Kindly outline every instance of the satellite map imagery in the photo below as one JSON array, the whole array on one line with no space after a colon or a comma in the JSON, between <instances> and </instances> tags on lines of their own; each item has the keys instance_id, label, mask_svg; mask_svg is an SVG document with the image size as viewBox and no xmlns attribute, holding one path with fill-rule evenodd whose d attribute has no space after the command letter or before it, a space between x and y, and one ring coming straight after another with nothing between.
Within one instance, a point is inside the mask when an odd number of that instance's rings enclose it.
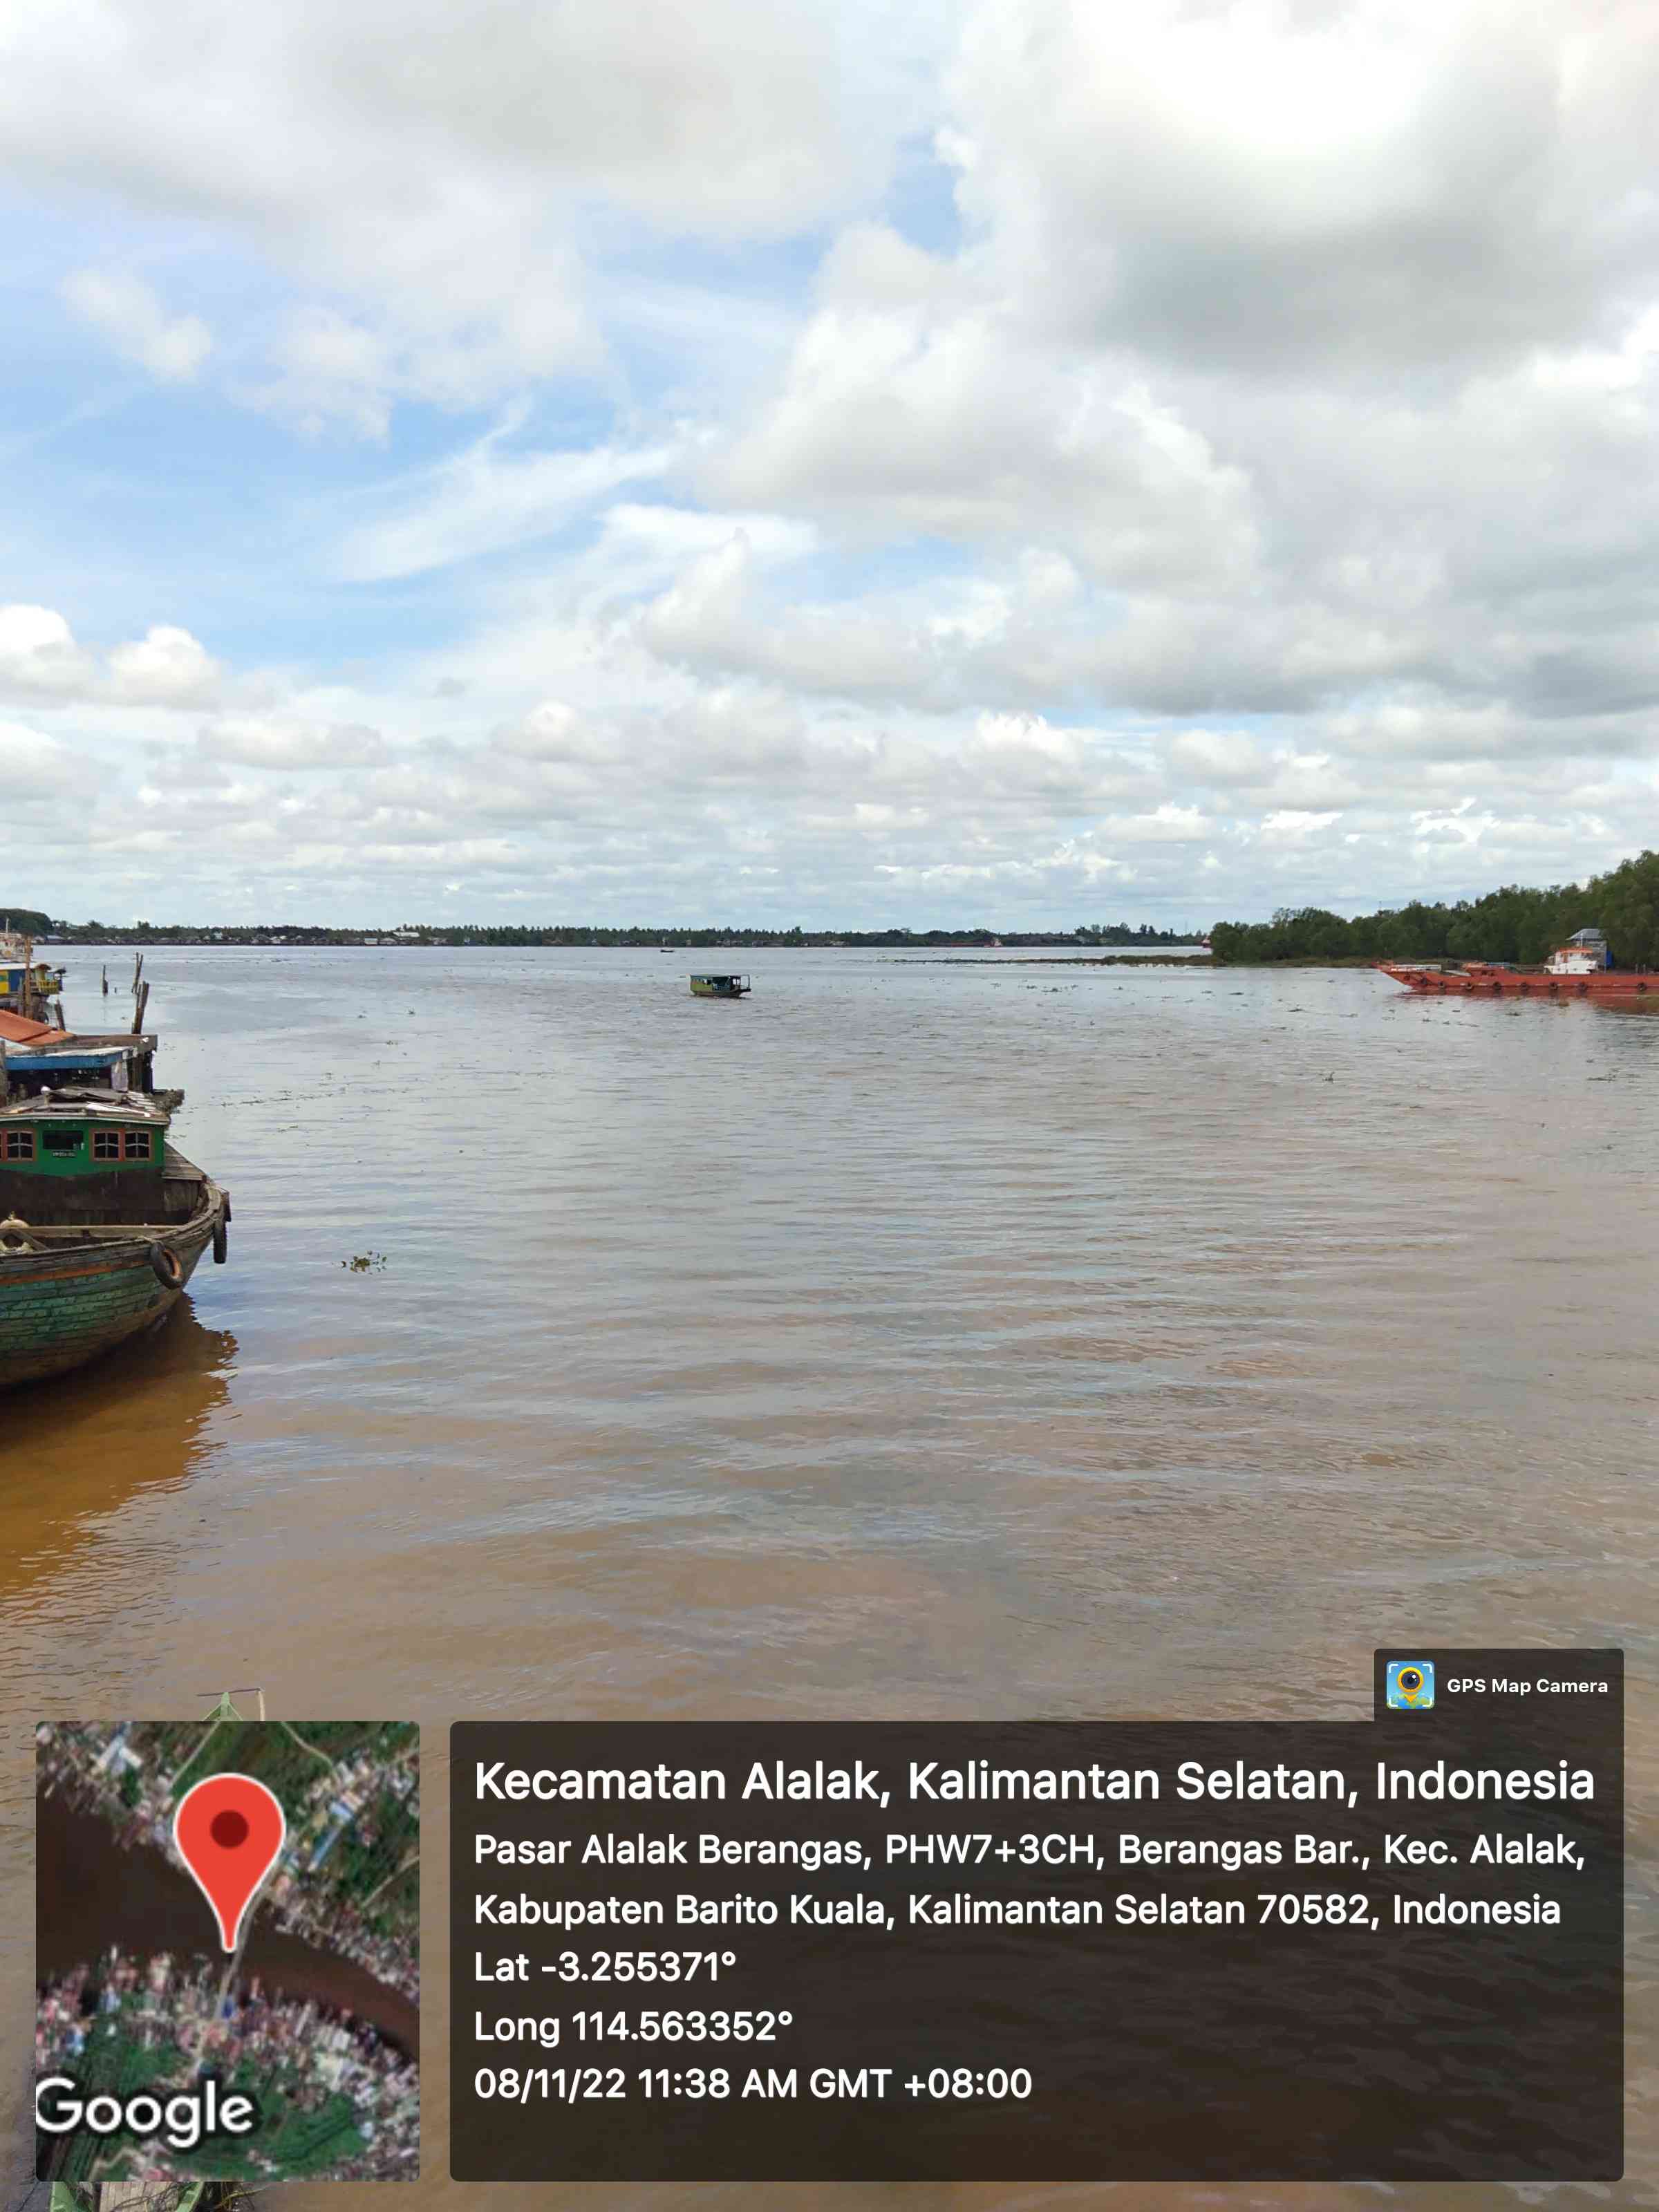
<instances>
[{"instance_id":1,"label":"satellite map imagery","mask_svg":"<svg viewBox=\"0 0 1659 2212\"><path fill-rule=\"evenodd\" d=\"M42 1723L37 1729L37 2174L64 2183L412 2179L419 2175L419 1728L411 1723L244 1721L227 1707L198 1722Z\"/></svg>"}]
</instances>

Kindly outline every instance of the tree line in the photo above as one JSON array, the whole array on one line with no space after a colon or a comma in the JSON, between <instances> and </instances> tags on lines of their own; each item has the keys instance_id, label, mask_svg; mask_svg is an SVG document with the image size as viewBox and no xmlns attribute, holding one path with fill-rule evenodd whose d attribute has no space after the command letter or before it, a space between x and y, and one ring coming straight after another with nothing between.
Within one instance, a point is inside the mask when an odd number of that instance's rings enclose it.
<instances>
[{"instance_id":1,"label":"tree line","mask_svg":"<svg viewBox=\"0 0 1659 2212\"><path fill-rule=\"evenodd\" d=\"M335 945L395 941L456 946L610 946L743 949L765 946L917 948L970 945L1016 947L1180 945L1192 942L1197 933L1125 923L1080 925L1072 931L999 931L988 925L954 929L814 930L722 925L524 925L404 924L393 933L386 929L277 922L236 925L69 922L38 915L17 924L69 942L137 945L186 944Z\"/></svg>"},{"instance_id":2,"label":"tree line","mask_svg":"<svg viewBox=\"0 0 1659 2212\"><path fill-rule=\"evenodd\" d=\"M1659 965L1659 854L1647 849L1603 875L1577 884L1538 889L1509 884L1470 902L1416 902L1349 919L1316 907L1278 909L1266 923L1217 923L1210 933L1213 957L1218 963L1402 959L1490 959L1528 966L1540 963L1577 930L1595 927L1605 933L1616 964L1624 967Z\"/></svg>"}]
</instances>

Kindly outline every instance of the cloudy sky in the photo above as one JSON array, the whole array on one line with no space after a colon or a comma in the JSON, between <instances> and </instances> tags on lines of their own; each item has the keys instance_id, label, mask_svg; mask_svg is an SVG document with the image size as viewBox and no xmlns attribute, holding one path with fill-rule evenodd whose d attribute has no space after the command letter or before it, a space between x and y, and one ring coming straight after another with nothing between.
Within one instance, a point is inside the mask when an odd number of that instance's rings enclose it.
<instances>
[{"instance_id":1,"label":"cloudy sky","mask_svg":"<svg viewBox=\"0 0 1659 2212\"><path fill-rule=\"evenodd\" d=\"M0 0L0 763L6 896L100 919L797 921L811 923L1199 921L1565 878L1659 842L1658 52L1650 0L1537 0L1530 6L1325 0Z\"/></svg>"}]
</instances>

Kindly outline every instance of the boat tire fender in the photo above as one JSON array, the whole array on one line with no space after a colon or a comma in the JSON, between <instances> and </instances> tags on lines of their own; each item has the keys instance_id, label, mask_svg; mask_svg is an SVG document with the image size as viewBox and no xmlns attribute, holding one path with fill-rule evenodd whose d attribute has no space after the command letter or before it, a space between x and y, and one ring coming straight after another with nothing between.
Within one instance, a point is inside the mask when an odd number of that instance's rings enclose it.
<instances>
[{"instance_id":1,"label":"boat tire fender","mask_svg":"<svg viewBox=\"0 0 1659 2212\"><path fill-rule=\"evenodd\" d=\"M228 1257L228 1233L225 1217L222 1217L214 1228L212 1242L212 1255L215 1264L224 1265Z\"/></svg>"},{"instance_id":2,"label":"boat tire fender","mask_svg":"<svg viewBox=\"0 0 1659 2212\"><path fill-rule=\"evenodd\" d=\"M184 1280L184 1269L176 1252L164 1244L157 1243L151 1246L149 1251L149 1262L158 1281L165 1290L176 1291L182 1287Z\"/></svg>"},{"instance_id":3,"label":"boat tire fender","mask_svg":"<svg viewBox=\"0 0 1659 2212\"><path fill-rule=\"evenodd\" d=\"M222 1218L226 1226L230 1225L233 1217L230 1194L226 1190L223 1194L223 1209Z\"/></svg>"}]
</instances>

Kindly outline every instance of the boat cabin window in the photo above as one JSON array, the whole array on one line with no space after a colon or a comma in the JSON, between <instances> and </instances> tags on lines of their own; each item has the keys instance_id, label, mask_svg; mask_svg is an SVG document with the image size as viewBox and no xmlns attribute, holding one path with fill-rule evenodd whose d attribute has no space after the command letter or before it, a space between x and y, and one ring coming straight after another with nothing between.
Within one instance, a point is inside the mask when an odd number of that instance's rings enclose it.
<instances>
[{"instance_id":1,"label":"boat cabin window","mask_svg":"<svg viewBox=\"0 0 1659 2212\"><path fill-rule=\"evenodd\" d=\"M33 1160L35 1157L35 1134L32 1129L5 1131L0 1147L0 1157L9 1161Z\"/></svg>"},{"instance_id":2,"label":"boat cabin window","mask_svg":"<svg viewBox=\"0 0 1659 2212\"><path fill-rule=\"evenodd\" d=\"M46 1154L59 1157L70 1157L81 1152L82 1132L80 1128L70 1127L47 1127L40 1132L42 1151Z\"/></svg>"},{"instance_id":3,"label":"boat cabin window","mask_svg":"<svg viewBox=\"0 0 1659 2212\"><path fill-rule=\"evenodd\" d=\"M151 1132L142 1129L95 1129L92 1135L93 1158L104 1161L150 1159L153 1156Z\"/></svg>"}]
</instances>

